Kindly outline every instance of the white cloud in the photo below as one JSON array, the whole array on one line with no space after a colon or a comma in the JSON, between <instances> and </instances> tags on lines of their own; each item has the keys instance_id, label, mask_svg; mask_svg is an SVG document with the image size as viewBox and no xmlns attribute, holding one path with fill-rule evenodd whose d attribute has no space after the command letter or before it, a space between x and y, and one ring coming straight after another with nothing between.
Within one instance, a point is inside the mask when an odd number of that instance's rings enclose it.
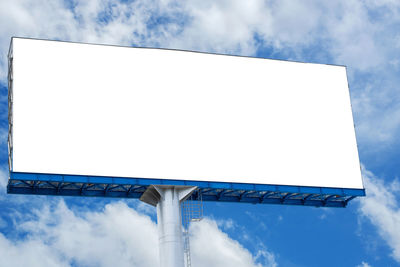
<instances>
[{"instance_id":1,"label":"white cloud","mask_svg":"<svg viewBox=\"0 0 400 267\"><path fill-rule=\"evenodd\" d=\"M81 212L70 209L63 200L47 202L36 203L32 213L17 214L11 215L14 221L13 234L10 238L0 233L0 266L72 266L135 266L158 266L158 241L156 224L148 216L128 207L124 202L116 202L106 205L102 211L89 211ZM229 237L219 229L215 221L207 219L193 225L191 243L192 261L192 266L196 267L207 266L226 266L226 261L229 257L230 266L252 267L269 266L276 266L274 254L264 248L257 251L254 255L237 242ZM15 236L23 236L23 238L15 238ZM23 253L24 257L17 256Z\"/></svg>"},{"instance_id":2,"label":"white cloud","mask_svg":"<svg viewBox=\"0 0 400 267\"><path fill-rule=\"evenodd\" d=\"M376 35L379 31L379 25L372 22L368 14L368 10L362 1L346 1L336 7L336 12L330 12L330 17L327 23L328 34L332 44L331 48L336 62L347 65L360 70L365 70L382 64L384 57L377 42Z\"/></svg>"},{"instance_id":3,"label":"white cloud","mask_svg":"<svg viewBox=\"0 0 400 267\"><path fill-rule=\"evenodd\" d=\"M2 259L0 266L5 267L13 266L15 267L30 266L34 267L59 266L69 266L67 262L54 253L51 247L48 246L42 242L38 242L34 240L28 240L24 242L12 242L5 238L3 234L0 233L0 256Z\"/></svg>"},{"instance_id":4,"label":"white cloud","mask_svg":"<svg viewBox=\"0 0 400 267\"><path fill-rule=\"evenodd\" d=\"M361 264L357 265L357 267L373 267L370 265L366 262L362 261Z\"/></svg>"},{"instance_id":5,"label":"white cloud","mask_svg":"<svg viewBox=\"0 0 400 267\"><path fill-rule=\"evenodd\" d=\"M400 263L400 206L397 197L400 192L400 186L397 180L389 184L386 184L372 173L364 168L363 170L364 184L367 196L364 198L360 198L359 203L359 212L362 218L367 218L377 229L380 236L385 240L392 251L392 256L396 261Z\"/></svg>"},{"instance_id":6,"label":"white cloud","mask_svg":"<svg viewBox=\"0 0 400 267\"><path fill-rule=\"evenodd\" d=\"M17 242L16 249L20 249L27 242L35 242L51 249L54 255L58 255L58 263L49 266L62 266L63 261L69 264L74 262L79 266L152 266L158 265L157 236L156 225L149 217L138 213L134 210L127 207L124 203L120 202L105 206L104 211L100 212L89 212L78 214L69 209L62 200L53 206L45 205L42 209L33 211L35 216L27 221L23 221L16 225L17 231L26 232L28 239ZM40 263L40 256L36 260Z\"/></svg>"},{"instance_id":7,"label":"white cloud","mask_svg":"<svg viewBox=\"0 0 400 267\"><path fill-rule=\"evenodd\" d=\"M265 31L269 31L271 27L271 14L265 3L261 1L242 1L238 0L230 1L226 0L216 1L206 1L190 0L183 6L183 10L187 17L187 21L181 33L174 38L169 39L169 46L190 49L213 52L236 53L251 55L255 53L258 45L253 35L261 28Z\"/></svg>"},{"instance_id":8,"label":"white cloud","mask_svg":"<svg viewBox=\"0 0 400 267\"><path fill-rule=\"evenodd\" d=\"M208 219L204 219L200 222L192 224L191 231L192 233L190 242L191 242L192 255L193 263L193 267L221 266L222 267L227 265L227 259L229 262L229 266L236 267L246 267L255 266L253 267L269 266L273 267L277 266L274 255L265 249L261 249L257 252L255 257L245 248L239 243L231 238L225 233L220 230L216 222ZM262 258L263 262L258 261Z\"/></svg>"},{"instance_id":9,"label":"white cloud","mask_svg":"<svg viewBox=\"0 0 400 267\"><path fill-rule=\"evenodd\" d=\"M387 106L382 108L373 99L373 94L367 96L363 95L357 96L354 97L354 110L358 111L358 124L356 124L356 128L358 139L361 144L374 144L377 146L369 146L361 147L361 151L369 150L369 152L374 152L381 149L391 147L394 143L398 143L397 137L400 132L400 105ZM394 99L398 99L399 97L394 96ZM369 112L370 116L366 116Z\"/></svg>"},{"instance_id":10,"label":"white cloud","mask_svg":"<svg viewBox=\"0 0 400 267\"><path fill-rule=\"evenodd\" d=\"M8 164L3 164L1 165L0 166L0 190L4 191L7 184L8 178ZM2 193L1 195L0 193L0 199L1 197Z\"/></svg>"},{"instance_id":11,"label":"white cloud","mask_svg":"<svg viewBox=\"0 0 400 267\"><path fill-rule=\"evenodd\" d=\"M216 222L219 228L222 228L224 230L234 230L237 226L236 222L234 221L230 218L226 219L220 219L216 220Z\"/></svg>"},{"instance_id":12,"label":"white cloud","mask_svg":"<svg viewBox=\"0 0 400 267\"><path fill-rule=\"evenodd\" d=\"M34 209L32 214L25 214L21 217L15 216L14 232L26 237L15 240L6 238L0 234L0 255L2 259L0 266L72 266L108 266L158 266L157 232L155 223L147 216L137 212L121 202L106 205L104 211L77 213L68 208L62 200L50 204L42 202L43 207L39 209Z\"/></svg>"}]
</instances>

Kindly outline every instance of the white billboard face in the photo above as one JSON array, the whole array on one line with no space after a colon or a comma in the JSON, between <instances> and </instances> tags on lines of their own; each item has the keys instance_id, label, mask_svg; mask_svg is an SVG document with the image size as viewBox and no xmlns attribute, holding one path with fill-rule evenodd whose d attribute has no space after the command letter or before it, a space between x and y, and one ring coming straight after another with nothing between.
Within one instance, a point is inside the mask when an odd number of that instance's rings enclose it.
<instances>
[{"instance_id":1,"label":"white billboard face","mask_svg":"<svg viewBox=\"0 0 400 267\"><path fill-rule=\"evenodd\" d=\"M363 189L345 67L169 50L105 46L13 38L13 172L68 174L228 182L241 183L350 188Z\"/></svg>"}]
</instances>

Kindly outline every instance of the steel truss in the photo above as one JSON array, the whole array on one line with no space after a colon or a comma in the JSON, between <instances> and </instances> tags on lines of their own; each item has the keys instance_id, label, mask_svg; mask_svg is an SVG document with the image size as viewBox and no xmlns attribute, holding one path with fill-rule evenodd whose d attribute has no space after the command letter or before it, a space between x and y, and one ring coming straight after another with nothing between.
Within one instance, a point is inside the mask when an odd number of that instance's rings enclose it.
<instances>
[{"instance_id":1,"label":"steel truss","mask_svg":"<svg viewBox=\"0 0 400 267\"><path fill-rule=\"evenodd\" d=\"M93 176L67 175L10 172L10 177L7 188L7 192L13 194L59 195L66 196L84 196L126 198L140 198L149 185L173 185L196 186L199 188L192 194L195 200L201 195L203 201L241 202L245 203L262 204L301 205L307 206L328 207L346 207L349 201L359 196L365 196L365 189L352 189L294 186L230 183L174 180L158 179L134 178L105 177Z\"/></svg>"}]
</instances>

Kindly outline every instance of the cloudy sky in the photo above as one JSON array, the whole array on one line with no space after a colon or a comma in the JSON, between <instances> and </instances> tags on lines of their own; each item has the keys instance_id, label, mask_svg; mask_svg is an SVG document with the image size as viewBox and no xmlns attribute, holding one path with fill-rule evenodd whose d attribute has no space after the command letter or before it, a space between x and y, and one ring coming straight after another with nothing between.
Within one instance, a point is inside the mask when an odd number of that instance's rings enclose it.
<instances>
[{"instance_id":1,"label":"cloudy sky","mask_svg":"<svg viewBox=\"0 0 400 267\"><path fill-rule=\"evenodd\" d=\"M193 267L218 266L250 267L272 266L400 266L400 183L398 178L400 171L400 20L400 0L349 0L345 1L289 0L245 0L189 0L185 1L153 0L121 1L101 0L71 1L53 0L0 0L0 234L0 266L158 266L157 234L154 209L134 200L6 195L7 178L7 53L11 36L17 36L133 46L162 47L310 62L347 65L347 69L360 156L367 197L354 200L344 209L216 203L205 203L205 219L191 226L192 263Z\"/></svg>"}]
</instances>

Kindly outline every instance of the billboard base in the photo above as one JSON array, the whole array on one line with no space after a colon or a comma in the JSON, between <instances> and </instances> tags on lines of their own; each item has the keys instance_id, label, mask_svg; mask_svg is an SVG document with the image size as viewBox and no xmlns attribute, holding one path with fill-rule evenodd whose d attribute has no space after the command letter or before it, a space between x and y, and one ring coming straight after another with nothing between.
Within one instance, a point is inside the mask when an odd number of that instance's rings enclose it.
<instances>
[{"instance_id":1,"label":"billboard base","mask_svg":"<svg viewBox=\"0 0 400 267\"><path fill-rule=\"evenodd\" d=\"M142 195L140 200L157 208L157 218L159 238L159 244L160 266L163 267L184 267L184 255L182 233L181 210L181 203L192 194L192 193L197 187L189 186L150 185Z\"/></svg>"}]
</instances>

